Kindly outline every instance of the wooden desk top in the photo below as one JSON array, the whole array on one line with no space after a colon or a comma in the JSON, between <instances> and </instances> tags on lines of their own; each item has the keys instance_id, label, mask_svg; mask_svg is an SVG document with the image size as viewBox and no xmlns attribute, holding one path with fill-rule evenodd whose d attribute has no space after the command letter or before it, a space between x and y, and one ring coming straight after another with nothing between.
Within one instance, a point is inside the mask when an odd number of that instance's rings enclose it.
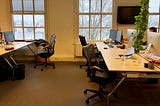
<instances>
[{"instance_id":1,"label":"wooden desk top","mask_svg":"<svg viewBox=\"0 0 160 106\"><path fill-rule=\"evenodd\" d=\"M148 61L144 59L144 58L137 54L134 54L129 58L122 56L121 58L117 55L121 54L122 55L128 50L124 49L121 49L116 47L112 48L110 48L105 44L102 42L97 42L96 44L99 51L101 51L101 53L107 66L110 72L111 71L128 72L160 72L160 69L157 67L156 67L153 69L146 68L144 67L144 63L148 63ZM107 47L109 49L103 49Z\"/></svg>"},{"instance_id":2,"label":"wooden desk top","mask_svg":"<svg viewBox=\"0 0 160 106\"><path fill-rule=\"evenodd\" d=\"M16 50L23 47L28 45L32 43L33 42L13 42L13 44L11 45L7 45L8 46L12 47L11 46L15 49L7 50L5 50L5 46L7 46L3 44L0 44L0 55L4 55L5 54Z\"/></svg>"}]
</instances>

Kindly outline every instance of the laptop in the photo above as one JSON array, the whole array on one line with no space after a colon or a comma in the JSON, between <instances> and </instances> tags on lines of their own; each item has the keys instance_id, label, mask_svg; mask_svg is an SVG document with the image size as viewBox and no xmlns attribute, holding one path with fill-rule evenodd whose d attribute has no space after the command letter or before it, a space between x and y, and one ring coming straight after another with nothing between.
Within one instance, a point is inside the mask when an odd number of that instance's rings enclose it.
<instances>
[{"instance_id":1,"label":"laptop","mask_svg":"<svg viewBox=\"0 0 160 106\"><path fill-rule=\"evenodd\" d=\"M9 44L15 41L15 37L13 31L6 31L5 33L4 31L4 36L6 44Z\"/></svg>"}]
</instances>

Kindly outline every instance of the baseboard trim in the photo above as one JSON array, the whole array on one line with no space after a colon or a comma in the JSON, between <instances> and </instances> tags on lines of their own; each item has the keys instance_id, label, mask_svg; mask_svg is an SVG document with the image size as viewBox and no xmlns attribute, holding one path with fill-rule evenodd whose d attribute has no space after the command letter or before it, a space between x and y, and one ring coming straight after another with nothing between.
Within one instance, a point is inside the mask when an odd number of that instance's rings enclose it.
<instances>
[{"instance_id":1,"label":"baseboard trim","mask_svg":"<svg viewBox=\"0 0 160 106\"><path fill-rule=\"evenodd\" d=\"M50 57L49 61L66 61L77 62L75 61L79 62L83 62L87 60L85 58L81 56L75 57L56 57L52 56L54 57ZM34 62L35 61L35 57L33 56L23 56L23 58L15 57L15 60L19 61L23 61L26 62L24 61L29 62Z\"/></svg>"}]
</instances>

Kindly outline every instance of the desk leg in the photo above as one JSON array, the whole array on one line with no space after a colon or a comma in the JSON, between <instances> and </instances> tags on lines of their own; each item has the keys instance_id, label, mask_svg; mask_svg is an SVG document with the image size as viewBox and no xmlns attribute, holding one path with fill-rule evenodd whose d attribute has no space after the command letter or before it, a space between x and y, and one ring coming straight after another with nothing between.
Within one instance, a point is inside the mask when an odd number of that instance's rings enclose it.
<instances>
[{"instance_id":1,"label":"desk leg","mask_svg":"<svg viewBox=\"0 0 160 106\"><path fill-rule=\"evenodd\" d=\"M126 76L123 76L119 82L118 83L107 96L107 105L110 106L110 100L109 99L110 97L114 92L120 85L126 78Z\"/></svg>"},{"instance_id":2,"label":"desk leg","mask_svg":"<svg viewBox=\"0 0 160 106\"><path fill-rule=\"evenodd\" d=\"M31 45L27 45L27 46L33 54L35 58L35 65L37 62L37 58L35 50L34 52L33 49L29 46Z\"/></svg>"},{"instance_id":3,"label":"desk leg","mask_svg":"<svg viewBox=\"0 0 160 106\"><path fill-rule=\"evenodd\" d=\"M31 51L34 55L36 54L32 49L29 44L28 46L27 44L27 46Z\"/></svg>"},{"instance_id":4,"label":"desk leg","mask_svg":"<svg viewBox=\"0 0 160 106\"><path fill-rule=\"evenodd\" d=\"M12 71L12 80L15 80L14 69L13 65L11 64L7 58L7 57L2 56L9 66L11 67Z\"/></svg>"}]
</instances>

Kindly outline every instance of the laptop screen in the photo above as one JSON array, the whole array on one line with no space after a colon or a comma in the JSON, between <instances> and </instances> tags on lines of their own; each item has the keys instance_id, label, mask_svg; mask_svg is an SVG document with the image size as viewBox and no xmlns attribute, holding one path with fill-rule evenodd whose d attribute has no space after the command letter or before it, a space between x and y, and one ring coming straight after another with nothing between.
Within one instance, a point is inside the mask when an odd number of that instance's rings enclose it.
<instances>
[{"instance_id":1,"label":"laptop screen","mask_svg":"<svg viewBox=\"0 0 160 106\"><path fill-rule=\"evenodd\" d=\"M7 43L15 41L15 39L13 31L6 31L8 32L4 32L5 43L6 42Z\"/></svg>"}]
</instances>

